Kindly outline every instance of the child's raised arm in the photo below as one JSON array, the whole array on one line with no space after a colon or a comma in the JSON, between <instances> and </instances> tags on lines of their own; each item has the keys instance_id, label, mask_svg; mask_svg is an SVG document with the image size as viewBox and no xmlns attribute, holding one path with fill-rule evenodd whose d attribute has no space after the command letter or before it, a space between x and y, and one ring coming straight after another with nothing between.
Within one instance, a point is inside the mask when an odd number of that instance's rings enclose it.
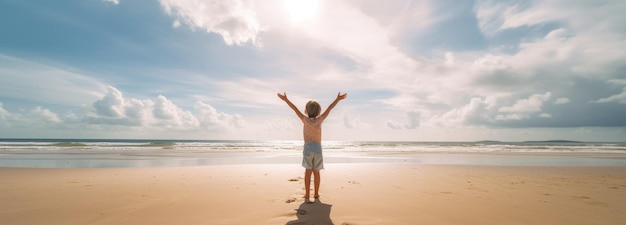
<instances>
[{"instance_id":1,"label":"child's raised arm","mask_svg":"<svg viewBox=\"0 0 626 225\"><path fill-rule=\"evenodd\" d=\"M341 92L339 92L336 98L328 107L325 111L320 117L320 118L325 119L333 108L336 106L338 102L346 98L347 98L347 93L341 94Z\"/></svg>"},{"instance_id":2,"label":"child's raised arm","mask_svg":"<svg viewBox=\"0 0 626 225\"><path fill-rule=\"evenodd\" d=\"M290 101L287 97L286 93L284 92L283 94L279 93L277 95L281 100L285 101L288 105L297 115L300 119L300 120L304 121L305 115L291 102Z\"/></svg>"}]
</instances>

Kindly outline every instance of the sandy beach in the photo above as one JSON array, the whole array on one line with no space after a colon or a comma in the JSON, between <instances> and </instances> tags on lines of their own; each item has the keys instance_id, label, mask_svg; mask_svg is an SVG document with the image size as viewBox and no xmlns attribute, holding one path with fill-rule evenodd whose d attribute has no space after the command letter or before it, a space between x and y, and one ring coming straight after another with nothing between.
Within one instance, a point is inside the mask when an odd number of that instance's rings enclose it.
<instances>
[{"instance_id":1,"label":"sandy beach","mask_svg":"<svg viewBox=\"0 0 626 225\"><path fill-rule=\"evenodd\" d=\"M303 169L298 165L284 164L199 166L189 167L107 168L44 169L22 168L0 168L0 221L4 224L620 224L626 221L626 194L626 166L565 167L473 166L401 164L337 164L326 164L326 169L322 171L321 198L308 203L303 200Z\"/></svg>"}]
</instances>

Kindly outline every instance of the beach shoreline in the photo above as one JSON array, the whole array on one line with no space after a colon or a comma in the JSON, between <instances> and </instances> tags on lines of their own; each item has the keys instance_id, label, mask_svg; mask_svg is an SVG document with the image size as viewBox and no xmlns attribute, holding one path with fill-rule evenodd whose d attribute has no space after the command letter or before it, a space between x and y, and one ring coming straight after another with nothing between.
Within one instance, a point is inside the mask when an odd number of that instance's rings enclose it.
<instances>
[{"instance_id":1,"label":"beach shoreline","mask_svg":"<svg viewBox=\"0 0 626 225\"><path fill-rule=\"evenodd\" d=\"M618 224L626 220L622 211L626 206L626 197L622 194L626 187L626 166L525 166L441 165L375 163L328 163L322 173L321 197L318 202L306 203L303 199L303 170L298 164L261 164L172 167L110 168L0 168L0 209L0 220L10 224L286 224L297 224L306 222L344 224Z\"/></svg>"},{"instance_id":2,"label":"beach shoreline","mask_svg":"<svg viewBox=\"0 0 626 225\"><path fill-rule=\"evenodd\" d=\"M136 167L182 167L220 165L276 164L300 164L302 156L300 151L244 152L178 152L165 150L133 152L66 151L61 152L39 151L13 151L0 153L0 167L37 168L113 168ZM334 152L324 152L325 163L364 163L387 164L415 164L438 165L470 165L527 166L626 166L626 153L605 153L573 152L550 153L516 152L468 152L464 153L452 152L427 153L421 152Z\"/></svg>"}]
</instances>

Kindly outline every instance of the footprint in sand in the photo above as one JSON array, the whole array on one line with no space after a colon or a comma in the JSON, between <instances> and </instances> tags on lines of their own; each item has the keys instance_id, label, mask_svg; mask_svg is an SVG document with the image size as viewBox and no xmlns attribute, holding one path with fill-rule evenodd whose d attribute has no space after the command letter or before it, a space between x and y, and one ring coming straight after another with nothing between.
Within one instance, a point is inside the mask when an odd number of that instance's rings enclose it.
<instances>
[{"instance_id":1,"label":"footprint in sand","mask_svg":"<svg viewBox=\"0 0 626 225\"><path fill-rule=\"evenodd\" d=\"M287 181L293 182L296 182L301 180L304 178L300 177L296 177L298 178L292 178Z\"/></svg>"},{"instance_id":2,"label":"footprint in sand","mask_svg":"<svg viewBox=\"0 0 626 225\"><path fill-rule=\"evenodd\" d=\"M594 206L603 207L608 207L608 204L600 201L596 201L591 198L592 197L584 196L571 196L572 198L577 200L581 200L586 204Z\"/></svg>"},{"instance_id":3,"label":"footprint in sand","mask_svg":"<svg viewBox=\"0 0 626 225\"><path fill-rule=\"evenodd\" d=\"M288 199L287 198L286 203L291 203L296 201L296 198L294 197L292 197Z\"/></svg>"}]
</instances>

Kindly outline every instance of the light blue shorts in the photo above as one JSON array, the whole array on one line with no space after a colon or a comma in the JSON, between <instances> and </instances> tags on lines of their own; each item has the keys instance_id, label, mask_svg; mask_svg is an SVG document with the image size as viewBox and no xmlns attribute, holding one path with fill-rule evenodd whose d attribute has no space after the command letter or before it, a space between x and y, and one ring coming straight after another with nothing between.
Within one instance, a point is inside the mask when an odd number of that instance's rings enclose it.
<instances>
[{"instance_id":1,"label":"light blue shorts","mask_svg":"<svg viewBox=\"0 0 626 225\"><path fill-rule=\"evenodd\" d=\"M304 145L302 166L306 168L307 169L320 170L324 168L323 166L323 162L322 147L320 143L310 142L306 142Z\"/></svg>"}]
</instances>

